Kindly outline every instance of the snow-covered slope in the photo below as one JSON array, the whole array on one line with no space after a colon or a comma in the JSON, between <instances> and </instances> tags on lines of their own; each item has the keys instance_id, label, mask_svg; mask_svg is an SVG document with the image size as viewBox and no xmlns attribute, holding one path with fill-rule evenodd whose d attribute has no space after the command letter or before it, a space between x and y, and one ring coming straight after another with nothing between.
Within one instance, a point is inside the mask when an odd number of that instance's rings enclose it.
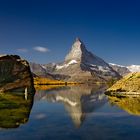
<instances>
[{"instance_id":1,"label":"snow-covered slope","mask_svg":"<svg viewBox=\"0 0 140 140\"><path fill-rule=\"evenodd\" d=\"M128 69L132 72L140 72L140 65L130 65L132 66L127 66Z\"/></svg>"},{"instance_id":2,"label":"snow-covered slope","mask_svg":"<svg viewBox=\"0 0 140 140\"><path fill-rule=\"evenodd\" d=\"M109 63L112 68L120 74L123 75L125 75L131 72L140 72L140 65L136 65L124 66L116 64L110 63Z\"/></svg>"}]
</instances>

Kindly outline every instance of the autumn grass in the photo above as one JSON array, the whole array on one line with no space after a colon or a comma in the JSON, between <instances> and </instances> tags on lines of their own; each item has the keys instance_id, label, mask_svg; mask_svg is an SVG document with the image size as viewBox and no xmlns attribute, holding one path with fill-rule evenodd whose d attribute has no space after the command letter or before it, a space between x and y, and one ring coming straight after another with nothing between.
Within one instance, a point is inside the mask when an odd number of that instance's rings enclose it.
<instances>
[{"instance_id":1,"label":"autumn grass","mask_svg":"<svg viewBox=\"0 0 140 140\"><path fill-rule=\"evenodd\" d=\"M134 72L136 73L131 73L124 77L120 80L118 81L111 87L106 91L111 92L136 92L140 93L140 72Z\"/></svg>"},{"instance_id":2,"label":"autumn grass","mask_svg":"<svg viewBox=\"0 0 140 140\"><path fill-rule=\"evenodd\" d=\"M37 85L66 85L71 84L72 85L79 84L81 83L73 82L68 82L56 80L54 80L46 78L37 77L35 78L34 79L34 83L35 87Z\"/></svg>"}]
</instances>

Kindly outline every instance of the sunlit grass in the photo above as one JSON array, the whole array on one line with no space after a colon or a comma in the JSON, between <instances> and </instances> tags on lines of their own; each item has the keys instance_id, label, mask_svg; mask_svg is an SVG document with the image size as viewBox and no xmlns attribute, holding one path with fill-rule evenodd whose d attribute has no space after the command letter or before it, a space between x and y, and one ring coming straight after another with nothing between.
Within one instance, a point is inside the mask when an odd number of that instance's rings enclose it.
<instances>
[{"instance_id":1,"label":"sunlit grass","mask_svg":"<svg viewBox=\"0 0 140 140\"><path fill-rule=\"evenodd\" d=\"M34 78L34 85L61 85L74 84L79 84L81 83L73 82L68 82L56 80L54 80L46 78L36 77L38 78Z\"/></svg>"}]
</instances>

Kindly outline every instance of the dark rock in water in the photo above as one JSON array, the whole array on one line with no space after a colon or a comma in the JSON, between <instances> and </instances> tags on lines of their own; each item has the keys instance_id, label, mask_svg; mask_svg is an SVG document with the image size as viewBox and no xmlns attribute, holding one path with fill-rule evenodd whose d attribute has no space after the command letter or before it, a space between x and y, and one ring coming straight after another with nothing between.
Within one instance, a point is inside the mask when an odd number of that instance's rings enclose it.
<instances>
[{"instance_id":1,"label":"dark rock in water","mask_svg":"<svg viewBox=\"0 0 140 140\"><path fill-rule=\"evenodd\" d=\"M1 55L0 58L0 91L1 93L11 91L15 91L24 92L26 89L26 92L33 92L35 91L33 81L32 75L30 70L29 63L25 60L21 59L19 56L15 55Z\"/></svg>"}]
</instances>

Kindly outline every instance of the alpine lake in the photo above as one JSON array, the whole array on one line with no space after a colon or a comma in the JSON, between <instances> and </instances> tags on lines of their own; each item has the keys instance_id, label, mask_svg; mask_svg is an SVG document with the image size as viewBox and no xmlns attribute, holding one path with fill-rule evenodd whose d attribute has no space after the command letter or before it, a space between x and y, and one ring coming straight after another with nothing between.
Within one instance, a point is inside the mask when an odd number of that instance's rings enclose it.
<instances>
[{"instance_id":1,"label":"alpine lake","mask_svg":"<svg viewBox=\"0 0 140 140\"><path fill-rule=\"evenodd\" d=\"M108 96L104 94L105 90L105 86L93 85L94 86L83 85L78 86L71 86L55 87L43 86L36 90L36 94L28 94L12 93L0 94L0 140L140 140L140 97L138 96L118 97Z\"/></svg>"}]
</instances>

